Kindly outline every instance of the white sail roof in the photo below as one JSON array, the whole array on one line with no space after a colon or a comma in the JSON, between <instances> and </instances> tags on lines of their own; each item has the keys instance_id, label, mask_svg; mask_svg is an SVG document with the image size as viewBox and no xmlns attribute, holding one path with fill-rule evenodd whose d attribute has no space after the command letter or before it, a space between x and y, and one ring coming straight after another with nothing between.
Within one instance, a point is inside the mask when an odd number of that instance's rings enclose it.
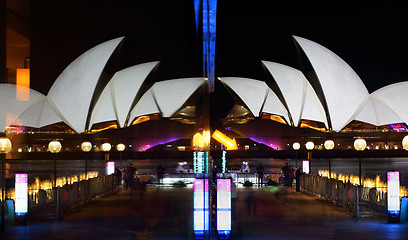
<instances>
[{"instance_id":1,"label":"white sail roof","mask_svg":"<svg viewBox=\"0 0 408 240\"><path fill-rule=\"evenodd\" d=\"M14 124L17 125L21 125L19 117L25 111L31 106L40 101L46 96L32 89L21 86L19 86L12 84L8 84L2 83L0 86L0 125L1 131L5 131L9 126ZM19 100L17 94L17 87L27 93L28 97L25 95L24 100Z\"/></svg>"},{"instance_id":2,"label":"white sail roof","mask_svg":"<svg viewBox=\"0 0 408 240\"><path fill-rule=\"evenodd\" d=\"M264 102L269 89L265 82L253 79L234 77L224 77L220 80L226 84L237 94L248 107L255 117L259 117L261 110L262 106Z\"/></svg>"},{"instance_id":3,"label":"white sail roof","mask_svg":"<svg viewBox=\"0 0 408 240\"><path fill-rule=\"evenodd\" d=\"M312 41L299 37L293 36L305 53L315 71L323 91L331 121L332 129L335 131L339 131L352 120L368 99L369 94L362 81L350 66L338 56L326 48Z\"/></svg>"},{"instance_id":4,"label":"white sail roof","mask_svg":"<svg viewBox=\"0 0 408 240\"><path fill-rule=\"evenodd\" d=\"M116 116L114 106L112 100L112 95L111 93L110 82L104 89L95 106L92 112L88 128L89 131L91 129L93 124L109 121L114 121L116 120Z\"/></svg>"},{"instance_id":5,"label":"white sail roof","mask_svg":"<svg viewBox=\"0 0 408 240\"><path fill-rule=\"evenodd\" d=\"M288 124L289 122L290 124L288 112L274 92L270 89L268 89L267 96L264 105L262 109L262 112L282 116Z\"/></svg>"},{"instance_id":6,"label":"white sail roof","mask_svg":"<svg viewBox=\"0 0 408 240\"><path fill-rule=\"evenodd\" d=\"M87 51L71 63L60 75L52 86L48 94L48 97L51 105L61 113L64 120L73 130L79 133L84 131L89 108L95 88L98 82L100 75L112 53L123 39L123 36L103 43Z\"/></svg>"},{"instance_id":7,"label":"white sail roof","mask_svg":"<svg viewBox=\"0 0 408 240\"><path fill-rule=\"evenodd\" d=\"M408 81L392 84L379 89L371 94L376 108L377 114L380 118L379 121L380 125L403 122L408 123L408 97L407 93L408 89Z\"/></svg>"},{"instance_id":8,"label":"white sail roof","mask_svg":"<svg viewBox=\"0 0 408 240\"><path fill-rule=\"evenodd\" d=\"M393 111L388 105L384 103L374 95L370 95L370 96L366 104L355 118L355 120L359 121L364 122L378 126L391 124L395 123L399 123L403 122L401 118L395 113Z\"/></svg>"},{"instance_id":9,"label":"white sail roof","mask_svg":"<svg viewBox=\"0 0 408 240\"><path fill-rule=\"evenodd\" d=\"M132 110L130 114L128 125L129 126L130 126L135 118L140 116L153 114L161 112L157 106L152 93L152 90L148 90L141 98Z\"/></svg>"},{"instance_id":10,"label":"white sail roof","mask_svg":"<svg viewBox=\"0 0 408 240\"><path fill-rule=\"evenodd\" d=\"M306 79L302 73L298 70L285 65L273 62L262 61L273 77L282 93L282 94L289 109L289 112L292 117L293 122L294 126L298 126L300 122L301 116L303 110L304 102L306 94Z\"/></svg>"},{"instance_id":11,"label":"white sail roof","mask_svg":"<svg viewBox=\"0 0 408 240\"><path fill-rule=\"evenodd\" d=\"M142 84L148 75L152 70L159 62L151 62L133 66L120 71L115 74L110 82L110 85L113 99L113 103L117 116L117 120L120 127L123 127L132 107L132 104Z\"/></svg>"},{"instance_id":12,"label":"white sail roof","mask_svg":"<svg viewBox=\"0 0 408 240\"><path fill-rule=\"evenodd\" d=\"M39 128L55 123L62 122L62 120L50 105L46 96L45 96L25 110L19 117L18 121L15 124L32 127Z\"/></svg>"},{"instance_id":13,"label":"white sail roof","mask_svg":"<svg viewBox=\"0 0 408 240\"><path fill-rule=\"evenodd\" d=\"M301 117L303 119L316 121L324 123L327 129L329 128L328 125L326 115L324 109L313 88L310 83L306 80L306 93L303 110Z\"/></svg>"},{"instance_id":14,"label":"white sail roof","mask_svg":"<svg viewBox=\"0 0 408 240\"><path fill-rule=\"evenodd\" d=\"M204 80L203 78L184 78L182 79L168 80L155 83L152 88L152 92L162 114L162 117L169 117L175 113L185 102L194 92L197 88L203 84Z\"/></svg>"}]
</instances>

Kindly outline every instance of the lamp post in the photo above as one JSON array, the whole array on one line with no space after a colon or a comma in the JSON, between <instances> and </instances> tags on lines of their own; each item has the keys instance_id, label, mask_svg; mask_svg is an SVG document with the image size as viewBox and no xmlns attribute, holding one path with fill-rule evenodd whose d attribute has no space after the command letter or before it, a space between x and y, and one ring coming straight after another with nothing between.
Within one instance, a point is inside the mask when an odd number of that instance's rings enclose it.
<instances>
[{"instance_id":1,"label":"lamp post","mask_svg":"<svg viewBox=\"0 0 408 240\"><path fill-rule=\"evenodd\" d=\"M122 153L125 149L125 145L121 143L116 146L117 151L121 152L120 153L120 156L119 169L121 169L122 155Z\"/></svg>"},{"instance_id":2,"label":"lamp post","mask_svg":"<svg viewBox=\"0 0 408 240\"><path fill-rule=\"evenodd\" d=\"M328 158L329 162L329 178L331 178L331 162L330 149L331 151L334 147L335 146L334 141L330 140L326 140L324 144L325 149L329 151L329 160Z\"/></svg>"},{"instance_id":3,"label":"lamp post","mask_svg":"<svg viewBox=\"0 0 408 240\"><path fill-rule=\"evenodd\" d=\"M85 159L85 180L89 179L88 178L88 171L87 156L88 154L87 153L91 151L92 147L92 144L88 141L81 143L81 150L86 154Z\"/></svg>"},{"instance_id":4,"label":"lamp post","mask_svg":"<svg viewBox=\"0 0 408 240\"><path fill-rule=\"evenodd\" d=\"M4 232L5 228L5 158L6 160L5 155L11 150L12 146L11 142L8 138L4 137L0 137L0 153L1 167L2 175L1 192L2 196L1 197L1 232Z\"/></svg>"},{"instance_id":5,"label":"lamp post","mask_svg":"<svg viewBox=\"0 0 408 240\"><path fill-rule=\"evenodd\" d=\"M310 163L309 164L309 171L311 175L311 164L312 152L311 152L314 148L314 143L312 141L308 141L305 146L306 146L306 148L308 151L307 155L307 159L308 159Z\"/></svg>"},{"instance_id":6,"label":"lamp post","mask_svg":"<svg viewBox=\"0 0 408 240\"><path fill-rule=\"evenodd\" d=\"M364 151L367 146L365 139L359 138L354 141L354 147L358 152ZM359 153L359 183L360 187L362 185L361 172L361 153Z\"/></svg>"},{"instance_id":7,"label":"lamp post","mask_svg":"<svg viewBox=\"0 0 408 240\"><path fill-rule=\"evenodd\" d=\"M300 144L298 142L294 142L292 146L295 151L295 166L297 169L297 153L300 148Z\"/></svg>"},{"instance_id":8,"label":"lamp post","mask_svg":"<svg viewBox=\"0 0 408 240\"><path fill-rule=\"evenodd\" d=\"M105 152L105 161L109 161L109 152L111 149L111 144L106 142L102 144L101 147L101 151Z\"/></svg>"},{"instance_id":9,"label":"lamp post","mask_svg":"<svg viewBox=\"0 0 408 240\"><path fill-rule=\"evenodd\" d=\"M51 141L48 146L49 151L54 154L59 153L62 147L60 142L55 140L53 141ZM53 187L56 187L57 174L56 165L56 156L54 156L54 183Z\"/></svg>"}]
</instances>

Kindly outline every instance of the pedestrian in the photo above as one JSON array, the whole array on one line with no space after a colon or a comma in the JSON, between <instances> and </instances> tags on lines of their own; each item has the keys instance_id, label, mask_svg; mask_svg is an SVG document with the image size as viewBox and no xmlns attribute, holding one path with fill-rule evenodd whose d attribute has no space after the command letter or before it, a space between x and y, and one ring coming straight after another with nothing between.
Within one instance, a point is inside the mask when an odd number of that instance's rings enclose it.
<instances>
[{"instance_id":1,"label":"pedestrian","mask_svg":"<svg viewBox=\"0 0 408 240\"><path fill-rule=\"evenodd\" d=\"M302 174L303 176L303 173L300 167L298 168L297 169L295 174L296 180L296 192L300 192L300 178Z\"/></svg>"},{"instance_id":2,"label":"pedestrian","mask_svg":"<svg viewBox=\"0 0 408 240\"><path fill-rule=\"evenodd\" d=\"M281 168L282 172L284 175L284 185L285 187L289 187L290 185L291 178L292 174L291 169L292 169L290 165L288 164L290 163L285 163L285 165Z\"/></svg>"},{"instance_id":3,"label":"pedestrian","mask_svg":"<svg viewBox=\"0 0 408 240\"><path fill-rule=\"evenodd\" d=\"M126 189L127 191L129 187L132 191L133 190L134 184L134 180L135 174L137 170L138 169L134 168L132 164L129 164L124 170L125 190Z\"/></svg>"},{"instance_id":4,"label":"pedestrian","mask_svg":"<svg viewBox=\"0 0 408 240\"><path fill-rule=\"evenodd\" d=\"M250 171L249 163L247 162L245 162L245 166L244 171L245 173L249 173Z\"/></svg>"},{"instance_id":5,"label":"pedestrian","mask_svg":"<svg viewBox=\"0 0 408 240\"><path fill-rule=\"evenodd\" d=\"M116 168L114 174L116 182L117 187L118 186L121 185L122 175L122 173L119 168Z\"/></svg>"},{"instance_id":6,"label":"pedestrian","mask_svg":"<svg viewBox=\"0 0 408 240\"><path fill-rule=\"evenodd\" d=\"M258 167L256 168L258 179L258 185L261 186L263 185L264 169L264 168L261 163L260 163Z\"/></svg>"},{"instance_id":7,"label":"pedestrian","mask_svg":"<svg viewBox=\"0 0 408 240\"><path fill-rule=\"evenodd\" d=\"M164 176L165 172L166 169L161 165L163 164L159 164L159 165L156 169L158 181L158 184L162 184L162 180Z\"/></svg>"},{"instance_id":8,"label":"pedestrian","mask_svg":"<svg viewBox=\"0 0 408 240\"><path fill-rule=\"evenodd\" d=\"M240 170L243 174L245 171L246 166L247 166L245 161L243 161L241 165L241 169Z\"/></svg>"}]
</instances>

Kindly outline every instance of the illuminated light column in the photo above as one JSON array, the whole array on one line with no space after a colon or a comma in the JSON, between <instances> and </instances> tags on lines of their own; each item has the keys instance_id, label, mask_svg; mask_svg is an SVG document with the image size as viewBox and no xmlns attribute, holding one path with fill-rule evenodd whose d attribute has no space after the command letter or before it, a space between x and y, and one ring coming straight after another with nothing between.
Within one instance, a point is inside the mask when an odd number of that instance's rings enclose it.
<instances>
[{"instance_id":1,"label":"illuminated light column","mask_svg":"<svg viewBox=\"0 0 408 240\"><path fill-rule=\"evenodd\" d=\"M86 156L85 157L85 175L86 173L85 180L89 179L88 178L88 165L87 158L88 160L87 155L89 154L86 154L92 150L92 144L88 141L81 143L81 150L84 152Z\"/></svg>"},{"instance_id":2,"label":"illuminated light column","mask_svg":"<svg viewBox=\"0 0 408 240\"><path fill-rule=\"evenodd\" d=\"M297 169L297 155L298 151L300 148L300 144L298 142L294 142L292 146L295 151L295 166Z\"/></svg>"},{"instance_id":3,"label":"illuminated light column","mask_svg":"<svg viewBox=\"0 0 408 240\"><path fill-rule=\"evenodd\" d=\"M203 54L203 75L207 80L208 92L214 92L215 68L215 57L216 35L216 24L217 4L217 0L195 0L194 4L196 19L197 35L202 32ZM202 27L201 31L198 30Z\"/></svg>"},{"instance_id":4,"label":"illuminated light column","mask_svg":"<svg viewBox=\"0 0 408 240\"><path fill-rule=\"evenodd\" d=\"M224 239L229 239L229 237L231 229L231 180L229 179L217 179L217 225L218 235L221 236L225 236L226 238ZM219 239L223 239L225 238L221 238Z\"/></svg>"},{"instance_id":5,"label":"illuminated light column","mask_svg":"<svg viewBox=\"0 0 408 240\"><path fill-rule=\"evenodd\" d=\"M59 153L62 147L60 142L55 140L49 143L48 148L51 153L55 154ZM57 181L57 177L56 160L56 156L54 156L54 178L53 187L56 187Z\"/></svg>"},{"instance_id":6,"label":"illuminated light column","mask_svg":"<svg viewBox=\"0 0 408 240\"><path fill-rule=\"evenodd\" d=\"M309 171L311 174L311 169L310 164L311 166L312 152L311 152L314 148L314 143L311 141L310 141L306 143L306 148L308 151L307 157L309 162Z\"/></svg>"},{"instance_id":7,"label":"illuminated light column","mask_svg":"<svg viewBox=\"0 0 408 240\"><path fill-rule=\"evenodd\" d=\"M359 138L354 141L354 147L357 151L361 152L365 150L367 146L365 139ZM359 185L362 186L362 176L361 171L362 173L361 166L361 153L359 153Z\"/></svg>"},{"instance_id":8,"label":"illuminated light column","mask_svg":"<svg viewBox=\"0 0 408 240\"><path fill-rule=\"evenodd\" d=\"M391 222L399 222L400 218L400 173L397 171L393 171L391 172L387 172L387 203L388 221Z\"/></svg>"},{"instance_id":9,"label":"illuminated light column","mask_svg":"<svg viewBox=\"0 0 408 240\"><path fill-rule=\"evenodd\" d=\"M121 152L120 153L120 156L119 169L121 169L122 157L122 153L125 149L125 145L121 143L116 146L117 151Z\"/></svg>"},{"instance_id":10,"label":"illuminated light column","mask_svg":"<svg viewBox=\"0 0 408 240\"><path fill-rule=\"evenodd\" d=\"M15 210L16 216L22 216L28 213L28 174L15 174Z\"/></svg>"},{"instance_id":11,"label":"illuminated light column","mask_svg":"<svg viewBox=\"0 0 408 240\"><path fill-rule=\"evenodd\" d=\"M325 149L329 151L329 158L328 156L329 164L329 178L331 178L331 162L330 149L331 151L334 147L335 146L334 141L330 140L326 140L324 144Z\"/></svg>"},{"instance_id":12,"label":"illuminated light column","mask_svg":"<svg viewBox=\"0 0 408 240\"><path fill-rule=\"evenodd\" d=\"M1 171L2 176L1 191L1 232L4 232L5 228L5 179L5 166L6 154L9 153L12 147L11 141L8 138L4 137L0 137L0 151Z\"/></svg>"}]
</instances>

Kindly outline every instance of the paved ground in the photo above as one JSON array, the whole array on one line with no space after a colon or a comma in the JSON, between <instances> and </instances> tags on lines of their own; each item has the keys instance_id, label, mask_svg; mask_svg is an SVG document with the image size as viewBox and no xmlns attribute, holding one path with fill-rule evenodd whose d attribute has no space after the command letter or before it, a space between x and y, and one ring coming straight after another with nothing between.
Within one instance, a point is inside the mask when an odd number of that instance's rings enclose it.
<instances>
[{"instance_id":1,"label":"paved ground","mask_svg":"<svg viewBox=\"0 0 408 240\"><path fill-rule=\"evenodd\" d=\"M131 197L129 192L122 191L94 202L66 216L62 220L49 222L30 222L28 226L6 226L6 233L0 235L0 240L25 239L29 240L44 239L50 240L113 239L194 239L192 228L192 188L157 188L150 186L144 197L136 196ZM366 218L357 220L349 213L328 203L289 189L287 194L276 195L265 188L252 188L238 188L237 193L238 197L235 207L235 217L232 228L232 239L360 239L408 239L408 224L387 224L386 219L381 217Z\"/></svg>"}]
</instances>

